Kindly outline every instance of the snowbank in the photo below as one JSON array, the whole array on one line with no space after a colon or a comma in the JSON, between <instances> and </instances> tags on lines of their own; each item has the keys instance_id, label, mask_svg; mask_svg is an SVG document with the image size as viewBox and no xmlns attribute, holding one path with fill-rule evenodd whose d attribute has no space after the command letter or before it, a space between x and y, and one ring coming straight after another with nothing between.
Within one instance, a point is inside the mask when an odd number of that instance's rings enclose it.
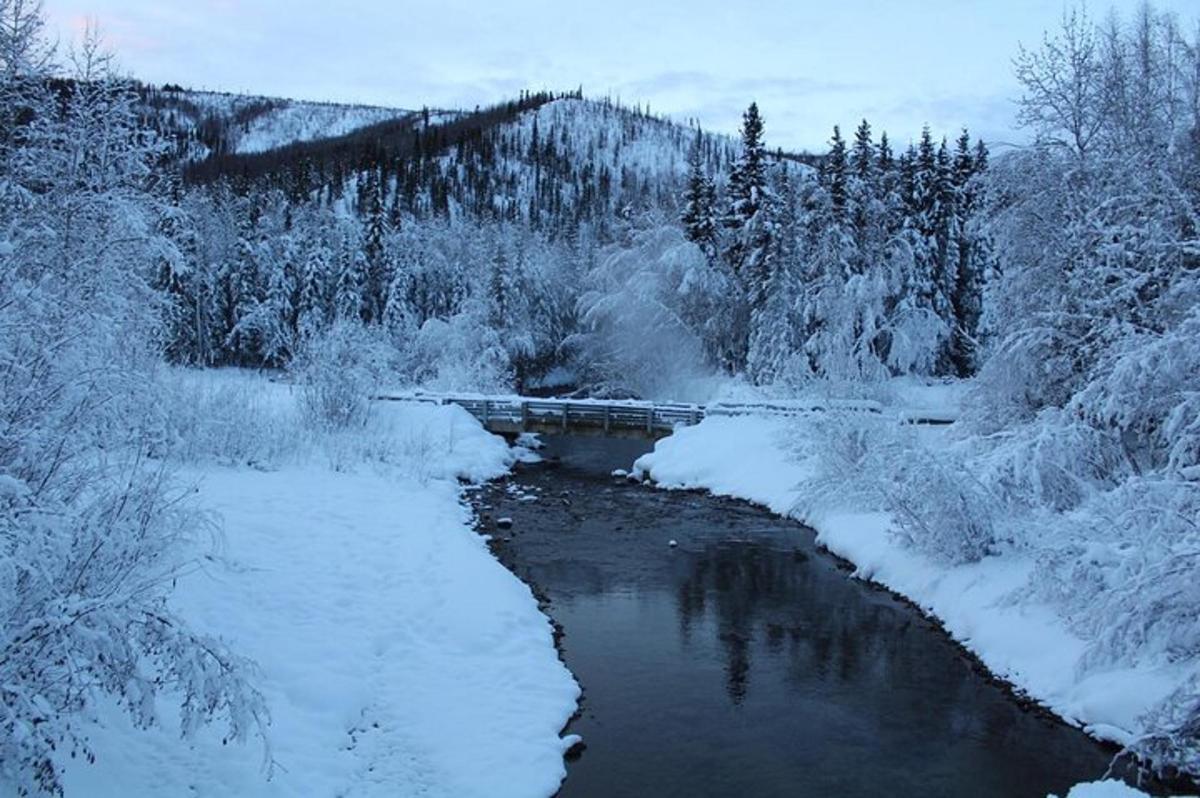
<instances>
[{"instance_id":1,"label":"snowbank","mask_svg":"<svg viewBox=\"0 0 1200 798\"><path fill-rule=\"evenodd\" d=\"M1074 786L1065 798L1148 798L1148 794L1133 788L1120 781L1109 780L1084 783Z\"/></svg>"},{"instance_id":2,"label":"snowbank","mask_svg":"<svg viewBox=\"0 0 1200 798\"><path fill-rule=\"evenodd\" d=\"M637 461L634 471L652 478L663 488L700 489L757 503L777 513L796 516L816 528L818 542L856 566L856 574L904 595L940 621L950 634L980 657L990 670L1067 720L1079 724L1096 737L1124 744L1142 731L1138 718L1185 682L1195 667L1185 664L1093 669L1081 677L1079 665L1086 645L1051 607L1031 600L1011 600L1012 593L1023 590L1034 563L1018 555L993 556L968 565L945 565L903 546L889 533L890 519L882 513L855 513L852 508L802 518L796 504L802 499L797 486L815 470L812 463L793 460L785 440L788 422L782 418L747 417L709 417L697 426L678 430Z\"/></svg>"},{"instance_id":3,"label":"snowbank","mask_svg":"<svg viewBox=\"0 0 1200 798\"><path fill-rule=\"evenodd\" d=\"M218 549L200 558L201 566L179 581L172 603L197 629L222 637L237 651L256 660L272 715L269 752L256 743L224 746L215 730L203 730L195 740L180 741L175 717L164 704L160 728L137 731L118 711L100 711L91 737L99 760L93 766L66 761L66 796L332 796L337 795L552 796L565 774L562 754L572 740L558 736L576 706L579 689L554 650L551 627L528 588L493 559L483 538L472 531L470 512L461 500L458 477L479 480L502 474L513 460L509 448L458 408L392 403L381 409L371 429L386 435L372 445L391 449L387 457L351 464L349 455L303 457L271 469L193 465L182 476L196 486L199 503L219 514L223 531ZM270 406L285 411L288 388L260 383Z\"/></svg>"}]
</instances>

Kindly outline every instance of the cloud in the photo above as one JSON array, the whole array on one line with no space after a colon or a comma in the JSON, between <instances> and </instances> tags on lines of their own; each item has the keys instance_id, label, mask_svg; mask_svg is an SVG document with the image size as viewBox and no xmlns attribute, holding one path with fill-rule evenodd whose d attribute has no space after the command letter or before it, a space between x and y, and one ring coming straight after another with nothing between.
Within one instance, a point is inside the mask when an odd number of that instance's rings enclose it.
<instances>
[{"instance_id":1,"label":"cloud","mask_svg":"<svg viewBox=\"0 0 1200 798\"><path fill-rule=\"evenodd\" d=\"M918 133L923 122L951 134L964 122L994 138L1013 138L1011 97L1017 93L1010 62L1018 41L1039 41L1043 30L1055 25L1062 8L1045 0L875 0L863 8L782 0L762 0L754 9L720 0L580 0L566 5L550 0L442 0L437 4L406 0L362 0L340 5L321 0L54 0L47 6L53 22L69 40L74 19L96 16L129 72L150 81L264 94L409 107L486 105L510 97L522 88L569 89L581 84L589 95L612 94L679 118L696 117L707 129L735 133L749 100L758 100L767 120L769 143L790 148L822 148L834 124L852 126L864 116L900 141ZM1191 17L1197 0L1157 0ZM1126 12L1141 0L1110 0Z\"/></svg>"}]
</instances>

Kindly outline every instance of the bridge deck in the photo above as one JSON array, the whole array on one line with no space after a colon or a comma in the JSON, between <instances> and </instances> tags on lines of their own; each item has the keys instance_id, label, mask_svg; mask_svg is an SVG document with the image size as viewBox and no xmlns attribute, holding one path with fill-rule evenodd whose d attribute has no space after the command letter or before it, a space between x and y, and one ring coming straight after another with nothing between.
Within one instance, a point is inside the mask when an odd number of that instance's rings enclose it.
<instances>
[{"instance_id":1,"label":"bridge deck","mask_svg":"<svg viewBox=\"0 0 1200 798\"><path fill-rule=\"evenodd\" d=\"M517 396L499 397L459 396L416 392L376 396L381 400L457 404L475 416L491 432L512 435L523 433L603 435L613 437L661 438L670 435L677 427L697 424L707 416L765 415L792 416L833 409L879 414L884 410L878 403L867 401L816 402L788 401L750 403L721 403L705 406L694 404L629 401L536 399ZM898 420L909 423L928 424L950 424L954 419L930 413L900 413Z\"/></svg>"}]
</instances>

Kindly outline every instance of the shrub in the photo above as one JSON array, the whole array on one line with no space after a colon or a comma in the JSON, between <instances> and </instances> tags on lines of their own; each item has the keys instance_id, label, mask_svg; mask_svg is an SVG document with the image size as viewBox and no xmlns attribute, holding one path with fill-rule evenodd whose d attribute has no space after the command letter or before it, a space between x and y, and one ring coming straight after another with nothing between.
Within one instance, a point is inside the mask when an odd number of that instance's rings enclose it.
<instances>
[{"instance_id":1,"label":"shrub","mask_svg":"<svg viewBox=\"0 0 1200 798\"><path fill-rule=\"evenodd\" d=\"M388 374L394 372L396 352L383 335L354 321L338 320L326 329L305 340L291 366L291 372L300 385L300 407L305 422L315 429L336 430L364 426L369 416L371 399L381 388Z\"/></svg>"}]
</instances>

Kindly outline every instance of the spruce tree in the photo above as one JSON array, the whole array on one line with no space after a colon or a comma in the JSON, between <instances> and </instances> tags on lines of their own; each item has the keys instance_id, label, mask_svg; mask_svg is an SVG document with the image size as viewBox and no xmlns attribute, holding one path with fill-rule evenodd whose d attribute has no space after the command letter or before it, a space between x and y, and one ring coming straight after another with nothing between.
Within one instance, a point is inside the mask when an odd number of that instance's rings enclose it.
<instances>
[{"instance_id":1,"label":"spruce tree","mask_svg":"<svg viewBox=\"0 0 1200 798\"><path fill-rule=\"evenodd\" d=\"M735 296L730 298L731 316L737 320L730 332L733 370L744 370L752 317L755 309L750 302L760 303L765 294L764 282L771 269L773 224L771 218L770 193L766 184L766 151L763 139L763 122L756 104L752 103L743 116L741 153L732 168L729 180L729 207L723 220L728 232L729 244L725 252L725 259L734 278Z\"/></svg>"},{"instance_id":2,"label":"spruce tree","mask_svg":"<svg viewBox=\"0 0 1200 798\"><path fill-rule=\"evenodd\" d=\"M989 152L984 141L981 139L976 142L974 153L974 172L981 173L987 170L989 163ZM1200 134L1200 127L1196 130Z\"/></svg>"},{"instance_id":3,"label":"spruce tree","mask_svg":"<svg viewBox=\"0 0 1200 798\"><path fill-rule=\"evenodd\" d=\"M331 316L329 298L329 251L322 241L314 240L306 243L307 252L304 262L298 302L298 332L303 339L322 331L328 324Z\"/></svg>"},{"instance_id":4,"label":"spruce tree","mask_svg":"<svg viewBox=\"0 0 1200 798\"><path fill-rule=\"evenodd\" d=\"M730 173L728 192L729 196L729 208L725 218L726 226L736 231L742 229L758 211L765 195L766 183L766 151L763 139L764 125L756 103L752 103L744 114L741 132L741 152Z\"/></svg>"},{"instance_id":5,"label":"spruce tree","mask_svg":"<svg viewBox=\"0 0 1200 798\"><path fill-rule=\"evenodd\" d=\"M387 239L389 231L383 182L372 170L365 195L365 205L363 212L365 225L363 251L365 262L364 284L362 288L362 315L365 322L370 323L381 322L386 303L386 293L391 282L390 267L388 262Z\"/></svg>"},{"instance_id":6,"label":"spruce tree","mask_svg":"<svg viewBox=\"0 0 1200 798\"><path fill-rule=\"evenodd\" d=\"M797 273L799 256L798 239L800 227L796 211L797 199L794 186L787 169L781 169L774 189L776 212L772 257L767 261L772 269L762 282L763 296L750 304L757 308L752 318L747 360L747 374L755 384L771 384L786 376L791 369L791 361L800 348L802 341L796 310L799 286Z\"/></svg>"},{"instance_id":7,"label":"spruce tree","mask_svg":"<svg viewBox=\"0 0 1200 798\"><path fill-rule=\"evenodd\" d=\"M346 320L363 320L364 313L363 288L365 281L366 261L363 253L354 251L344 242L339 254L338 275L335 291L334 306L337 317Z\"/></svg>"},{"instance_id":8,"label":"spruce tree","mask_svg":"<svg viewBox=\"0 0 1200 798\"><path fill-rule=\"evenodd\" d=\"M953 168L953 181L957 199L958 257L956 280L951 298L955 321L950 353L951 364L958 377L967 377L974 373L976 365L976 346L982 307L982 287L987 248L974 229L973 221L977 203L975 178L981 168L986 168L986 149L980 140L973 153L968 132L964 129L956 144ZM975 152L982 152L982 157L977 158Z\"/></svg>"},{"instance_id":9,"label":"spruce tree","mask_svg":"<svg viewBox=\"0 0 1200 798\"><path fill-rule=\"evenodd\" d=\"M959 248L961 237L958 188L955 184L953 162L944 138L938 148L935 160L934 193L934 229L935 255L933 264L936 287L935 309L951 332L957 331L959 326L954 304L954 296L957 289L960 258ZM954 354L948 342L943 370L951 371Z\"/></svg>"},{"instance_id":10,"label":"spruce tree","mask_svg":"<svg viewBox=\"0 0 1200 798\"><path fill-rule=\"evenodd\" d=\"M847 155L845 142L841 135L839 126L834 125L831 141L830 150L822 164L822 181L829 193L833 215L838 218L844 213L846 205Z\"/></svg>"},{"instance_id":11,"label":"spruce tree","mask_svg":"<svg viewBox=\"0 0 1200 798\"><path fill-rule=\"evenodd\" d=\"M715 206L716 198L715 187L705 171L703 159L703 140L701 131L697 130L696 138L689 156L689 173L687 185L683 196L684 206L681 217L687 239L695 243L711 258L717 254L717 227L715 217Z\"/></svg>"},{"instance_id":12,"label":"spruce tree","mask_svg":"<svg viewBox=\"0 0 1200 798\"><path fill-rule=\"evenodd\" d=\"M877 170L882 176L891 173L895 167L895 161L894 156L887 133L885 131L881 133L879 144L877 148L876 166Z\"/></svg>"},{"instance_id":13,"label":"spruce tree","mask_svg":"<svg viewBox=\"0 0 1200 798\"><path fill-rule=\"evenodd\" d=\"M850 157L851 167L855 176L864 181L870 181L874 175L876 162L875 155L875 149L872 139L870 125L864 118L855 132L855 139Z\"/></svg>"},{"instance_id":14,"label":"spruce tree","mask_svg":"<svg viewBox=\"0 0 1200 798\"><path fill-rule=\"evenodd\" d=\"M855 250L850 257L851 271L861 274L882 257L883 220L878 203L878 188L876 176L875 151L869 124L864 119L856 131L854 143L850 154L846 201L849 209L849 221Z\"/></svg>"}]
</instances>

